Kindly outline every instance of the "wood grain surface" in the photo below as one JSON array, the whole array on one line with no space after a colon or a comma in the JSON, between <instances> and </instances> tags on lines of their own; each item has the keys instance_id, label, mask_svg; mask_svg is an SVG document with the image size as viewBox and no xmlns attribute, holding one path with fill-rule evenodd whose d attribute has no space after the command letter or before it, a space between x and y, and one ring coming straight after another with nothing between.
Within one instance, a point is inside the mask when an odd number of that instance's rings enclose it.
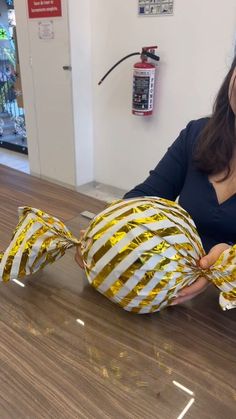
<instances>
[{"instance_id":1,"label":"wood grain surface","mask_svg":"<svg viewBox=\"0 0 236 419\"><path fill-rule=\"evenodd\" d=\"M200 297L180 307L175 307L150 315L137 315L126 312L105 298L89 286L84 274L74 262L74 252L72 248L61 260L26 280L23 288L13 282L0 285L0 419L67 419L82 418L177 419L191 400L191 406L184 417L188 419L236 419L236 311L222 312L218 304L218 291L212 287ZM42 208L63 219L76 235L89 222L77 214L85 209L96 213L104 204L58 186L0 167L1 181L1 221L1 246L7 246L6 236L9 237L16 220L16 210L19 205L27 204Z\"/></svg>"},{"instance_id":2,"label":"wood grain surface","mask_svg":"<svg viewBox=\"0 0 236 419\"><path fill-rule=\"evenodd\" d=\"M1 213L0 224L1 233L0 240L0 248L8 244L10 235L18 220L17 209L20 206L30 206L42 209L51 214L58 217L63 221L67 221L78 215L82 211L86 210L95 212L99 212L104 207L104 203L92 198L58 185L40 179L7 167L8 166L0 165L0 215Z\"/></svg>"}]
</instances>

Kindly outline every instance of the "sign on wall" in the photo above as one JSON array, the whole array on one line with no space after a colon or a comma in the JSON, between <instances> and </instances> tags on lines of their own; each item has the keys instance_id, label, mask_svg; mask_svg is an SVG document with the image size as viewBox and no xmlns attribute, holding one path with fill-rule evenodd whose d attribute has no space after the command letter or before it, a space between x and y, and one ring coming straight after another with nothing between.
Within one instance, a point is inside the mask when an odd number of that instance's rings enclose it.
<instances>
[{"instance_id":1,"label":"sign on wall","mask_svg":"<svg viewBox=\"0 0 236 419\"><path fill-rule=\"evenodd\" d=\"M173 6L174 0L138 0L138 11L139 15L144 16L157 16L172 15L173 13Z\"/></svg>"},{"instance_id":2,"label":"sign on wall","mask_svg":"<svg viewBox=\"0 0 236 419\"><path fill-rule=\"evenodd\" d=\"M44 18L61 17L62 15L62 0L28 0L28 10L29 18Z\"/></svg>"},{"instance_id":3,"label":"sign on wall","mask_svg":"<svg viewBox=\"0 0 236 419\"><path fill-rule=\"evenodd\" d=\"M51 40L55 38L54 28L54 24L53 21L41 21L43 22L38 22L39 35L39 39L46 40Z\"/></svg>"}]
</instances>

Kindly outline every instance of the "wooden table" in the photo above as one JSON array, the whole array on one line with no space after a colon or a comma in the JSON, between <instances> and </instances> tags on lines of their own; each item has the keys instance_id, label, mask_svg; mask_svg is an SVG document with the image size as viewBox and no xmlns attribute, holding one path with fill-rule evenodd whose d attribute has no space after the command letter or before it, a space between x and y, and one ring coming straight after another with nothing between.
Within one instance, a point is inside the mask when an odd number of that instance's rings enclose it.
<instances>
[{"instance_id":1,"label":"wooden table","mask_svg":"<svg viewBox=\"0 0 236 419\"><path fill-rule=\"evenodd\" d=\"M0 284L0 415L0 419L85 418L176 419L188 409L185 418L190 419L236 419L236 311L222 312L218 304L218 292L212 286L204 295L181 307L175 307L150 315L137 315L126 312L105 298L89 286L84 274L74 262L74 251L70 249L62 259L24 282L24 288L14 283ZM88 221L77 215L68 220L67 224L76 235ZM97 201L89 201L89 211L97 210Z\"/></svg>"}]
</instances>

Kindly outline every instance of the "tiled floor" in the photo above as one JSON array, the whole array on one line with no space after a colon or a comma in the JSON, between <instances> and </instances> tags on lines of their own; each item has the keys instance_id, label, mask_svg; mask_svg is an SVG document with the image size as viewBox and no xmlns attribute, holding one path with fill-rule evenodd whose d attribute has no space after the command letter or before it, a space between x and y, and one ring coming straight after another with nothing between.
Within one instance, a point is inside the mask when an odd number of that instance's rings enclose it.
<instances>
[{"instance_id":1,"label":"tiled floor","mask_svg":"<svg viewBox=\"0 0 236 419\"><path fill-rule=\"evenodd\" d=\"M30 173L29 163L27 155L26 155L5 149L4 148L0 148L0 164L7 166L25 173Z\"/></svg>"},{"instance_id":2,"label":"tiled floor","mask_svg":"<svg viewBox=\"0 0 236 419\"><path fill-rule=\"evenodd\" d=\"M110 202L117 199L122 198L125 192L125 190L113 187L109 185L105 185L97 182L90 182L90 183L80 186L77 191L86 195L106 202ZM29 163L28 156L23 154L12 151L2 148L0 148L0 164L1 164L28 174L30 173Z\"/></svg>"},{"instance_id":3,"label":"tiled floor","mask_svg":"<svg viewBox=\"0 0 236 419\"><path fill-rule=\"evenodd\" d=\"M122 189L117 188L110 185L106 185L98 182L91 182L86 184L85 184L77 188L77 191L84 194L92 197L106 202L110 202L123 197L126 191Z\"/></svg>"}]
</instances>

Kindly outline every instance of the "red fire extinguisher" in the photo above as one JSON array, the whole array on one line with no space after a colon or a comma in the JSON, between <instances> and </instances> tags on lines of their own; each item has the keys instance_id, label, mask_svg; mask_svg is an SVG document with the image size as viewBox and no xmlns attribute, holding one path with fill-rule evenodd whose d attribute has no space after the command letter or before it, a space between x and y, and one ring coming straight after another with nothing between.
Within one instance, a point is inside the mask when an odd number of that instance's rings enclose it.
<instances>
[{"instance_id":1,"label":"red fire extinguisher","mask_svg":"<svg viewBox=\"0 0 236 419\"><path fill-rule=\"evenodd\" d=\"M132 109L132 113L135 115L148 116L152 115L153 111L154 99L154 91L156 70L156 66L152 63L148 62L148 57L152 56L158 57L154 53L157 46L153 46L149 47L143 47L141 55L141 61L134 64L133 69L133 88ZM146 52L151 53L147 55Z\"/></svg>"},{"instance_id":2,"label":"red fire extinguisher","mask_svg":"<svg viewBox=\"0 0 236 419\"><path fill-rule=\"evenodd\" d=\"M151 46L149 47L143 47L141 53L137 52L129 54L117 62L104 76L98 83L100 85L115 67L128 58L135 55L140 55L141 61L134 64L133 69L133 84L132 107L132 113L135 115L148 116L152 115L153 111L154 99L155 81L156 69L156 65L148 61L148 58L159 62L159 56L155 55L155 51L157 48L157 46Z\"/></svg>"}]
</instances>

